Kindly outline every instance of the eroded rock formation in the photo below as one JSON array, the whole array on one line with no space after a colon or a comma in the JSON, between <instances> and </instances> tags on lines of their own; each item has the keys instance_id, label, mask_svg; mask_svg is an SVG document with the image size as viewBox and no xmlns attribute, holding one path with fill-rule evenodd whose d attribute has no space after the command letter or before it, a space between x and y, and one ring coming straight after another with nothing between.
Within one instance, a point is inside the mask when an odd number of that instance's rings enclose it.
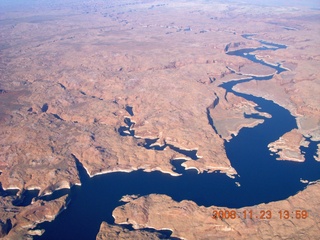
<instances>
[{"instance_id":1,"label":"eroded rock formation","mask_svg":"<svg viewBox=\"0 0 320 240\"><path fill-rule=\"evenodd\" d=\"M279 154L278 160L304 161L305 160L304 156L301 152L300 148L298 147L303 146L308 147L308 142L304 139L302 134L297 131L297 129L293 129L292 131L285 134L276 141L268 145L270 151Z\"/></svg>"},{"instance_id":2,"label":"eroded rock formation","mask_svg":"<svg viewBox=\"0 0 320 240\"><path fill-rule=\"evenodd\" d=\"M126 204L115 209L113 213L116 223L123 224L131 224L136 229L148 227L158 229L169 229L173 231L172 236L184 239L210 239L214 238L225 239L248 239L248 237L256 239L296 239L307 238L314 239L317 235L320 229L319 222L319 204L320 184L316 183L296 195L285 200L255 206L236 209L230 209L213 206L209 207L199 206L191 201L174 202L169 196L154 194L136 199ZM214 210L230 211L235 210L237 215L234 219L230 218L214 219L212 218ZM267 211L270 211L271 217L267 216Z\"/></svg>"},{"instance_id":3,"label":"eroded rock formation","mask_svg":"<svg viewBox=\"0 0 320 240\"><path fill-rule=\"evenodd\" d=\"M310 137L313 141L319 140L319 61L318 50L319 14L316 9L286 7L261 7L240 3L233 4L217 2L146 1L130 2L123 0L115 3L99 1L81 2L71 0L65 1L22 3L18 6L0 2L1 57L0 76L0 181L3 189L14 188L19 189L18 195L29 189L39 189L39 195L49 194L58 189L69 187L80 182L75 159L79 160L91 176L116 171L129 171L140 169L147 171L160 170L176 176L170 161L174 159L186 159L185 168L196 168L199 172L220 170L228 174L236 174L228 159L224 147L224 140L230 140L242 127L255 127L262 119L245 118L245 114L255 114L255 104L230 93L225 96L225 91L219 85L228 81L254 75L270 75L275 73L274 69L225 53L246 48L256 48L264 45L252 39L244 39L241 35L247 33L256 33L255 38L288 45L288 49L257 52L257 57L269 63L280 64L289 70L266 81L252 81L235 86L235 90L269 99L288 109L297 118L298 130L285 134L282 139L270 145L279 152L281 159L304 159L298 152L299 146L303 145L302 137ZM50 220L64 207L65 199L45 202L39 199L26 207L12 207L12 203L17 197L0 196L0 205L1 234L5 234L8 230L6 223L9 219L14 226L9 232L9 236L31 228L41 221ZM248 222L244 223L229 222L230 226L221 225L223 229L238 229L246 225L263 226L266 232L271 231L267 223ZM112 236L118 228L103 224L99 237ZM305 191L298 194L301 198L308 197L311 208L317 203L315 197ZM284 235L286 226L293 223L282 221ZM191 151L197 155L195 159L185 154ZM135 233L127 232L122 236L136 236ZM122 136L120 131L124 126L127 133ZM316 224L309 228L311 237ZM279 209L283 202L271 206ZM198 206L188 202L196 211ZM299 233L300 225L294 222ZM129 128L127 118L133 123ZM317 185L307 189L317 190ZM320 148L318 143L318 161Z\"/></svg>"}]
</instances>

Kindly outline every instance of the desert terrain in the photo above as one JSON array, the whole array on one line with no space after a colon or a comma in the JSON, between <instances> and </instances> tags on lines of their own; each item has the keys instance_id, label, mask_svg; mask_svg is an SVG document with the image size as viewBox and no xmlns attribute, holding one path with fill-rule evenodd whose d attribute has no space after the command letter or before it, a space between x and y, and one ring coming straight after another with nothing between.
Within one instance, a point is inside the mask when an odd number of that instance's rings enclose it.
<instances>
[{"instance_id":1,"label":"desert terrain","mask_svg":"<svg viewBox=\"0 0 320 240\"><path fill-rule=\"evenodd\" d=\"M159 171L177 176L170 161L185 158L184 169L196 169L198 173L220 171L231 177L238 173L228 158L224 145L246 127L252 128L263 123L263 119L244 117L251 114L272 118L269 114L257 111L255 103L229 92L226 99L226 92L220 84L250 76L273 76L269 81L250 81L235 85L234 90L270 100L288 110L296 119L297 127L268 145L270 152L277 154L277 160L302 162L306 160L301 146L308 147L309 141L318 142L313 160L319 161L320 143L320 94L319 50L320 12L316 3L305 4L263 5L232 1L153 1L149 0L133 1L44 1L15 3L5 0L0 5L0 170L1 193L0 202L0 236L9 239L30 239L41 230L31 230L43 221L51 221L67 207L68 200L66 195L51 201L35 198L28 204L13 204L29 190L37 190L37 196L49 195L58 190L81 184L76 161L80 161L90 176L120 171L129 172L141 169L148 171ZM205 208L193 202L175 202L168 196L155 194L140 197L114 210L115 223L133 224L136 231L127 231L119 226L102 223L97 239L127 238L158 239L157 233L144 232L138 228L172 229L172 237L183 239L209 239L216 236L226 239L246 238L249 234L261 239L301 239L302 235L314 240L320 231L319 211L320 183L312 183L303 191L285 200L249 207L253 209L286 209L293 211L304 208L309 211L310 218L290 221L279 220L242 220L230 221L212 220L211 214L215 206ZM257 57L270 64L279 65L288 70L276 75L275 69L239 57L226 54L226 47L231 51L249 48L259 48L262 44L255 39L286 45L286 49L257 51ZM253 39L245 39L242 34L255 34ZM143 208L143 215L135 214L136 208ZM17 190L13 196L5 190ZM181 218L186 222L181 227Z\"/></svg>"}]
</instances>

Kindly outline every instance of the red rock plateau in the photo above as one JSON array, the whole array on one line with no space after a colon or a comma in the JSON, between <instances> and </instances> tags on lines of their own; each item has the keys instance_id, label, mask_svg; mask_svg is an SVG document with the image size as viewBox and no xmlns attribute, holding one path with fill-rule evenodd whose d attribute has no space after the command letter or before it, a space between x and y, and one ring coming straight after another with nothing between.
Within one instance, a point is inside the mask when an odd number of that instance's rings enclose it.
<instances>
[{"instance_id":1,"label":"red rock plateau","mask_svg":"<svg viewBox=\"0 0 320 240\"><path fill-rule=\"evenodd\" d=\"M305 139L301 133L299 133L297 129L295 129L290 132L288 132L281 137L280 138L280 139L275 142L269 144L268 146L271 152L276 152L280 157L276 159L281 160L303 161L305 161L304 155L301 152L299 146L306 146L306 148L309 144Z\"/></svg>"},{"instance_id":2,"label":"red rock plateau","mask_svg":"<svg viewBox=\"0 0 320 240\"><path fill-rule=\"evenodd\" d=\"M319 221L320 215L320 199L313 197L316 193L319 197L320 184L311 185L305 190L286 200L237 209L226 209L213 206L209 207L198 206L193 201L186 201L176 202L166 195L157 195L153 194L145 197L141 197L115 209L113 214L117 223L121 223L132 224L136 230L147 227L158 229L169 229L173 232L172 237L194 240L199 239L284 239L317 239L320 229L320 225ZM236 211L236 218L213 219L213 212L217 210L222 211ZM248 214L252 210L252 216L244 215L245 210ZM284 216L284 211L288 211L288 216ZM103 231L105 222L100 229ZM268 211L269 216L263 215ZM307 212L307 215L301 216Z\"/></svg>"},{"instance_id":3,"label":"red rock plateau","mask_svg":"<svg viewBox=\"0 0 320 240\"><path fill-rule=\"evenodd\" d=\"M149 171L158 170L175 175L170 160L185 158L184 167L193 168L199 172L220 170L229 175L236 174L236 170L231 165L224 149L224 141L229 140L244 127L254 127L264 120L244 118L244 114L257 114L273 117L255 110L255 103L229 93L226 100L224 90L218 86L222 83L249 75L274 75L274 70L242 58L225 54L226 45L233 49L260 47L259 42L242 38L241 33L256 33L254 38L287 45L287 49L258 52L258 57L273 64L280 63L290 70L274 76L270 81L253 81L237 85L236 91L253 94L273 101L286 108L297 118L298 128L287 134L270 146L272 151L279 151L279 159L304 161L298 147L305 144L303 138L311 136L311 140L320 141L319 48L319 9L308 6L295 7L288 4L277 7L218 1L157 1L147 0L135 1L74 1L27 1L16 3L5 0L0 2L0 172L0 181L3 189L19 189L19 194L28 189L39 189L39 195L49 194L58 189L67 188L80 183L75 159L79 160L91 176L116 171L132 171L138 169ZM124 222L125 214L131 214L131 203L143 208L144 201L150 201L152 209L146 208L152 222L148 222L144 216L128 216L139 227L146 225L156 228L170 228L178 238L193 239L202 232L207 239L214 236L247 238L249 233L262 238L264 231L271 238L297 239L303 231L312 240L319 232L319 185L315 184L288 200L257 206L252 209L297 209L305 203L314 216L306 221L246 221L242 220L223 222L210 220L211 208L203 208L191 202L176 203L168 197L153 195L130 202L124 209L116 210L116 222ZM38 223L51 220L67 205L65 196L49 203L38 199L26 207L12 206L12 196L0 196L2 233L11 239L31 238L36 233L29 230ZM103 224L97 239L112 239L120 231L117 226ZM175 222L188 218L186 226L174 226L155 216L153 210L158 208ZM156 234L141 232L121 232L119 238L138 238L139 234L146 239L158 238ZM150 138L155 141L154 145L167 145L164 151L149 150L143 147ZM197 162L178 150L196 151ZM118 131L124 126L129 136L121 136ZM209 123L209 118L213 119L216 132ZM12 224L12 229L6 230L8 219ZM276 228L283 232L276 236ZM175 212L169 209L177 206ZM320 144L317 157L319 161Z\"/></svg>"}]
</instances>

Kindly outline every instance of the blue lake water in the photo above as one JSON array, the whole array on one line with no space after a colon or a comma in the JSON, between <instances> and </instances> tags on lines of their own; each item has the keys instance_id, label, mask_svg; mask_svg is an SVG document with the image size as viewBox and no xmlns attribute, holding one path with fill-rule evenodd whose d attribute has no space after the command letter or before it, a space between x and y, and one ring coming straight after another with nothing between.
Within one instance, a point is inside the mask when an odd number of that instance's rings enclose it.
<instances>
[{"instance_id":1,"label":"blue lake water","mask_svg":"<svg viewBox=\"0 0 320 240\"><path fill-rule=\"evenodd\" d=\"M102 221L114 224L112 212L116 207L123 204L120 200L123 195L130 194L136 194L141 196L153 193L168 195L177 201L186 200L191 200L200 205L209 206L214 205L224 207L236 208L285 199L304 189L307 185L301 182L300 179L312 181L320 179L320 163L314 160L313 156L316 151L316 142L310 141L309 148L301 148L305 153L306 161L302 163L287 161L277 161L275 156L271 156L267 146L271 142L276 140L285 133L297 127L295 118L291 115L289 111L269 100L247 94L240 93L233 90L233 86L248 81L256 80L267 81L273 77L250 77L246 79L230 81L219 86L230 92L258 104L257 110L269 113L273 118L266 118L255 115L247 115L247 117L264 118L264 123L252 128L244 128L229 142L225 142L225 149L232 165L237 171L239 175L233 179L220 172L199 174L194 170L185 171L180 165L182 161L174 161L173 164L177 172L182 173L178 178L159 172L146 173L140 170L129 173L112 173L89 178L80 163L76 160L82 183L82 187L76 186L72 187L69 197L71 201L67 209L60 214L53 222L40 224L38 227L46 230L42 237L35 237L35 239L95 239ZM276 50L286 46L278 44L261 41L261 43L269 46L256 49L237 50L228 54L233 55L238 55L271 67L278 73L286 70L279 65L271 65L256 59L252 52L259 50L268 49ZM124 134L123 130L130 130L130 121L127 129L119 129L119 133L125 137L132 137L134 133ZM145 147L150 150L161 151L163 147L150 148L151 140ZM164 238L170 238L170 231L162 232ZM196 161L195 152L185 152L185 154L191 154ZM214 124L214 119L208 118L208 123ZM243 35L249 39L253 35ZM240 187L236 186L236 182L240 182ZM59 197L59 191L55 196ZM50 200L51 197L45 197Z\"/></svg>"}]
</instances>

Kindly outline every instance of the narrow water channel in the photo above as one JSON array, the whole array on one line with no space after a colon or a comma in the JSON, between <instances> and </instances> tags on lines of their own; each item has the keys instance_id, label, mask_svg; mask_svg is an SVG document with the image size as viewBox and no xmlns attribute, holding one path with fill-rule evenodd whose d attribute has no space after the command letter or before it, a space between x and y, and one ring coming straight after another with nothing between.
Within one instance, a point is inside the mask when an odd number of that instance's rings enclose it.
<instances>
[{"instance_id":1,"label":"narrow water channel","mask_svg":"<svg viewBox=\"0 0 320 240\"><path fill-rule=\"evenodd\" d=\"M273 77L248 77L247 79L235 80L219 85L225 90L259 105L256 110L269 113L273 118L266 118L259 116L246 116L256 118L264 118L264 123L252 128L244 128L234 137L229 142L225 142L225 149L232 165L240 175L232 179L219 172L198 174L195 170L185 171L180 165L182 161L173 162L177 172L182 173L178 178L159 172L146 173L141 170L128 173L112 173L89 178L79 161L78 165L82 186L74 186L70 191L70 197L71 201L67 209L60 214L53 222L41 224L37 227L46 230L42 237L35 237L35 239L95 239L102 221L114 224L112 212L116 207L123 204L119 201L123 195L134 194L142 196L153 193L160 194L165 194L177 201L186 200L191 200L200 205L209 206L214 205L224 207L238 208L285 199L304 189L307 184L300 182L301 179L311 181L320 180L320 163L313 158L317 143L311 141L308 148L304 148L306 161L302 163L287 161L277 161L275 156L270 155L267 145L276 140L285 133L297 127L295 118L291 115L289 111L273 102L259 97L234 91L233 87L237 84L253 80L266 81ZM258 60L252 53L256 51L285 48L284 45L260 41L265 46L257 49L245 49L231 52L227 54L240 56L267 66L274 68L278 74L286 70L278 64L274 65ZM243 35L243 37L250 39L253 35ZM164 237L169 237L170 233L164 233ZM240 182L240 188L236 183Z\"/></svg>"}]
</instances>

